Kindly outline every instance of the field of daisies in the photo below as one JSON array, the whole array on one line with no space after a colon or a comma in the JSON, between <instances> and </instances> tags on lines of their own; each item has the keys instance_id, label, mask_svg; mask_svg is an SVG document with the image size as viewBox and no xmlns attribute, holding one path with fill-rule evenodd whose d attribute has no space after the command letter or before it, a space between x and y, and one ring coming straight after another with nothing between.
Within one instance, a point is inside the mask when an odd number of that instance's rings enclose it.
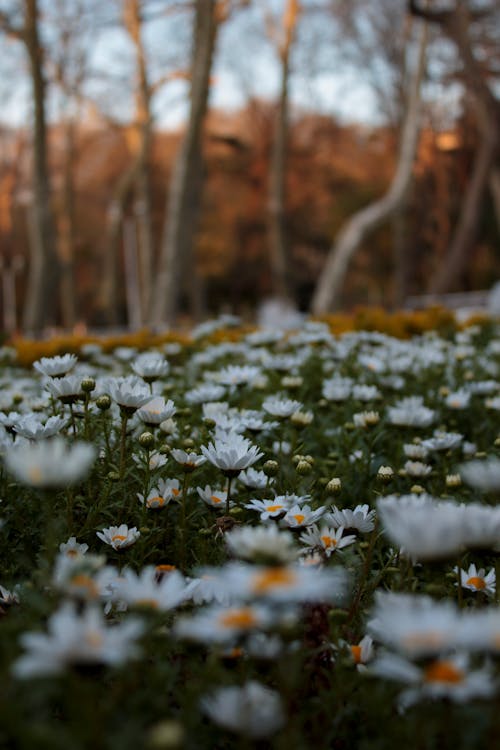
<instances>
[{"instance_id":1,"label":"field of daisies","mask_svg":"<svg viewBox=\"0 0 500 750\"><path fill-rule=\"evenodd\" d=\"M168 343L146 351L123 346L106 353L98 344L86 344L78 353L39 358L30 369L18 366L6 348L0 366L0 747L56 750L166 748L381 749L388 748L494 748L500 736L500 505L500 328L493 322L401 340L373 331L333 335L326 324L310 321L294 332L256 331L214 344L213 332L235 321L224 319L196 328L188 344Z\"/></svg>"}]
</instances>

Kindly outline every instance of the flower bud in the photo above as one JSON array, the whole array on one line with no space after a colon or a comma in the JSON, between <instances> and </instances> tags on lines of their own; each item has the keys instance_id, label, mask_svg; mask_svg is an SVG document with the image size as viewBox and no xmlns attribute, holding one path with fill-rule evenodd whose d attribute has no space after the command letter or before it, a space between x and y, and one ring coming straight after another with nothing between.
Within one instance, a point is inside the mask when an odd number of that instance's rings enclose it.
<instances>
[{"instance_id":1,"label":"flower bud","mask_svg":"<svg viewBox=\"0 0 500 750\"><path fill-rule=\"evenodd\" d=\"M296 466L296 470L299 475L305 475L310 474L312 470L312 466L311 465L308 461L304 460L300 460L297 464Z\"/></svg>"},{"instance_id":2,"label":"flower bud","mask_svg":"<svg viewBox=\"0 0 500 750\"><path fill-rule=\"evenodd\" d=\"M90 377L85 377L81 382L81 390L86 393L90 393L95 389L96 385L94 378Z\"/></svg>"},{"instance_id":3,"label":"flower bud","mask_svg":"<svg viewBox=\"0 0 500 750\"><path fill-rule=\"evenodd\" d=\"M276 477L279 472L279 465L277 461L273 460L269 460L264 463L263 470L267 477Z\"/></svg>"},{"instance_id":4,"label":"flower bud","mask_svg":"<svg viewBox=\"0 0 500 750\"><path fill-rule=\"evenodd\" d=\"M96 403L97 407L102 411L104 411L108 410L111 406L111 399L109 395L105 394L103 394L97 398Z\"/></svg>"},{"instance_id":5,"label":"flower bud","mask_svg":"<svg viewBox=\"0 0 500 750\"><path fill-rule=\"evenodd\" d=\"M327 492L338 493L341 491L342 487L341 479L337 477L335 477L328 481L326 487Z\"/></svg>"},{"instance_id":6,"label":"flower bud","mask_svg":"<svg viewBox=\"0 0 500 750\"><path fill-rule=\"evenodd\" d=\"M145 449L149 450L154 447L155 441L154 435L150 432L146 431L140 435L138 440L140 445Z\"/></svg>"},{"instance_id":7,"label":"flower bud","mask_svg":"<svg viewBox=\"0 0 500 750\"><path fill-rule=\"evenodd\" d=\"M377 475L378 479L384 482L388 482L392 480L394 473L393 469L389 466L380 466L378 470Z\"/></svg>"}]
</instances>

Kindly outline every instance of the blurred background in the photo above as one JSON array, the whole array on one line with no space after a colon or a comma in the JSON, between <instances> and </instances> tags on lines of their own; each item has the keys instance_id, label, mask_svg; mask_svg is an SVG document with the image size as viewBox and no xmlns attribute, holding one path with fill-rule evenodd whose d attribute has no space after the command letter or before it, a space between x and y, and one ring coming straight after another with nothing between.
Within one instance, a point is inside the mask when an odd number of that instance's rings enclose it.
<instances>
[{"instance_id":1,"label":"blurred background","mask_svg":"<svg viewBox=\"0 0 500 750\"><path fill-rule=\"evenodd\" d=\"M317 313L373 303L394 309L455 292L487 291L498 280L500 263L500 9L497 0L33 0L0 0L0 326L5 333L55 330L165 328L232 311L249 320L263 300L279 300L290 309Z\"/></svg>"}]
</instances>

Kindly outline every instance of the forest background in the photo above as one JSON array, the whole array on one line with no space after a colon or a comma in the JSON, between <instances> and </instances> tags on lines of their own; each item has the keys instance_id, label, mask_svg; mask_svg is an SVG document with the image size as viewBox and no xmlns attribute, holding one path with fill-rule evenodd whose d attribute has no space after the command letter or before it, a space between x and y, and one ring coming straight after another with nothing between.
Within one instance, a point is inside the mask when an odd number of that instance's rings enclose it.
<instances>
[{"instance_id":1,"label":"forest background","mask_svg":"<svg viewBox=\"0 0 500 750\"><path fill-rule=\"evenodd\" d=\"M3 331L35 334L54 329L165 327L223 312L235 312L248 319L261 300L276 297L301 310L318 313L359 304L405 305L411 295L490 288L498 278L500 262L500 165L498 160L500 69L500 8L495 0L443 1L365 0L0 0L0 177L1 323Z\"/></svg>"}]
</instances>

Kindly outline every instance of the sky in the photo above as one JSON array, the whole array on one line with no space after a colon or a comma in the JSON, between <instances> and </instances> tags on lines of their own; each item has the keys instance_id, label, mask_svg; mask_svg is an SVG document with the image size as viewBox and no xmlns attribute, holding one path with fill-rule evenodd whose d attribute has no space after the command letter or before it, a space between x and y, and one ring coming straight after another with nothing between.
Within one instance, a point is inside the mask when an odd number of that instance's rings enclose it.
<instances>
[{"instance_id":1,"label":"sky","mask_svg":"<svg viewBox=\"0 0 500 750\"><path fill-rule=\"evenodd\" d=\"M324 25L314 23L300 26L310 38L299 38L292 60L291 95L292 105L302 110L313 110L332 115L343 121L353 121L377 124L380 119L372 89L359 71L339 66L333 52L333 41ZM252 10L242 11L223 27L219 37L210 98L211 106L226 110L234 110L244 106L248 94L270 100L276 99L279 83L279 69L275 50L265 37L261 10L257 7ZM129 82L133 72L131 65L131 48L124 32L119 29L108 28L88 37L90 66L95 73L95 82L87 86L87 93L114 117L126 121L130 115L131 97L126 92L130 85L117 83L120 78ZM30 121L30 88L28 76L19 76L19 72L27 68L21 45L2 39L0 53L3 59L0 81L1 121L20 127ZM188 58L190 27L188 14L182 14L180 18L160 19L149 23L145 30L153 75L159 75L161 70L187 64ZM157 127L164 129L178 129L187 115L188 84L184 81L176 81L166 85L155 99L154 108ZM62 104L60 98L52 95L49 99L49 117L56 120ZM115 80L109 84L99 80L100 74ZM283 0L270 0L278 8L283 6ZM117 93L120 89L125 92L122 98Z\"/></svg>"}]
</instances>

